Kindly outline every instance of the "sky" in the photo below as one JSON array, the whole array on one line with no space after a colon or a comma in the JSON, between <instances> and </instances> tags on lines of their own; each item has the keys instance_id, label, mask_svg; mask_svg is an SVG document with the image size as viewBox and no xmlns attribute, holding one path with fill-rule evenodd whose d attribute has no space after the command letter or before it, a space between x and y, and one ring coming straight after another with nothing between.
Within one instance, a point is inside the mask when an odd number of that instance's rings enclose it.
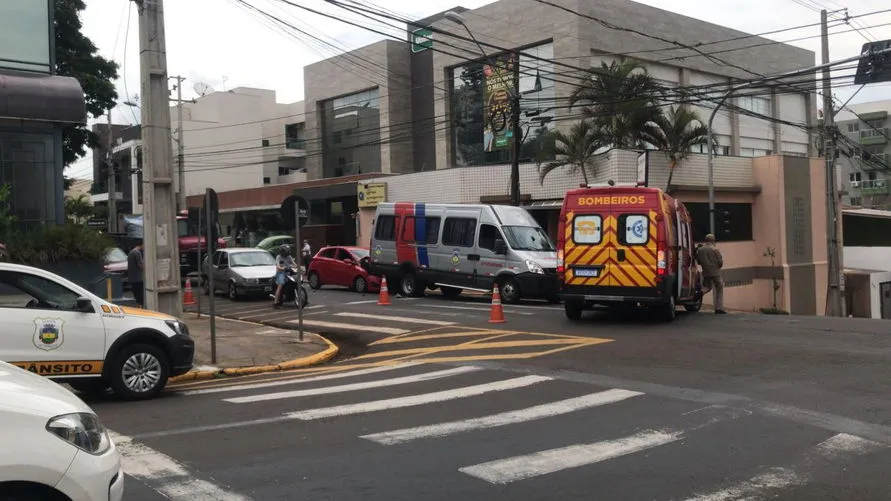
<instances>
[{"instance_id":1,"label":"sky","mask_svg":"<svg viewBox=\"0 0 891 501\"><path fill-rule=\"evenodd\" d=\"M180 75L187 79L183 86L183 99L195 97L194 85L201 83L217 90L246 86L276 90L278 102L295 102L303 99L303 66L385 38L358 27L311 13L277 0L243 0L262 10L274 14L298 28L325 41L319 42L306 35L283 32L235 0L166 0L165 5L165 28L169 76ZM819 22L821 7L831 11L846 8L850 17L891 8L886 0L677 0L641 0L638 2L750 33L760 33ZM83 31L97 46L101 55L120 63L117 87L120 102L138 100L139 90L138 14L131 0L86 0L87 8L82 14ZM850 27L842 25L829 31L849 31L830 36L830 61L858 55L865 40L891 40L891 12L852 19ZM368 8L382 8L402 18L418 19L459 6L473 9L493 2L489 0L365 0L358 2ZM820 57L819 26L774 34L767 37L779 41L811 37L789 43L813 51ZM320 0L291 1L372 27L369 21ZM868 85L850 101L856 103L891 98L891 85ZM139 109L121 104L112 113L114 123L132 124L139 122ZM92 160L89 154L65 171L69 177L92 178ZM839 100L846 101L857 88L852 86L833 89ZM402 36L395 29L377 25L377 29ZM845 15L841 12L831 19L839 19Z\"/></svg>"}]
</instances>

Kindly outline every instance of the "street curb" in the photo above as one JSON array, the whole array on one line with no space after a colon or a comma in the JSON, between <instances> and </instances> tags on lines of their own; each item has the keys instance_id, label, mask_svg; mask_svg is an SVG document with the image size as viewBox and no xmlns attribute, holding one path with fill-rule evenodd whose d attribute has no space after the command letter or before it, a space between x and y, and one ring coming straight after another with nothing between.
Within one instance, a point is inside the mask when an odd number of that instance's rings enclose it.
<instances>
[{"instance_id":1,"label":"street curb","mask_svg":"<svg viewBox=\"0 0 891 501\"><path fill-rule=\"evenodd\" d=\"M339 347L323 336L318 335L328 346L324 351L316 354L276 364L230 368L223 368L215 370L193 371L168 379L172 383L213 379L227 376L232 377L284 371L304 368L323 363L333 359L339 352Z\"/></svg>"}]
</instances>

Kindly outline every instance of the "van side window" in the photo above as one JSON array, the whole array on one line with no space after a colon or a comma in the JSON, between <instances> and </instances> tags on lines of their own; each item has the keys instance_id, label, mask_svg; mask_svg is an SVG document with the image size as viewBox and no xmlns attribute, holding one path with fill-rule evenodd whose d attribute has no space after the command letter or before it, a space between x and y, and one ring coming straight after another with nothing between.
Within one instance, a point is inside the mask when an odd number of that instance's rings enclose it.
<instances>
[{"instance_id":1,"label":"van side window","mask_svg":"<svg viewBox=\"0 0 891 501\"><path fill-rule=\"evenodd\" d=\"M404 219L402 231L402 240L406 242L417 243L436 244L438 240L441 219L438 217L425 217L409 216ZM423 233L419 234L418 231L419 226L423 226Z\"/></svg>"},{"instance_id":2,"label":"van side window","mask_svg":"<svg viewBox=\"0 0 891 501\"><path fill-rule=\"evenodd\" d=\"M379 215L375 223L375 239L390 241L395 241L396 231L396 220L395 216L389 215Z\"/></svg>"},{"instance_id":3,"label":"van side window","mask_svg":"<svg viewBox=\"0 0 891 501\"><path fill-rule=\"evenodd\" d=\"M618 217L617 226L619 243L626 246L633 245L645 245L649 240L649 216L641 214L624 214Z\"/></svg>"},{"instance_id":4,"label":"van side window","mask_svg":"<svg viewBox=\"0 0 891 501\"><path fill-rule=\"evenodd\" d=\"M477 220L476 219L466 218L446 218L442 236L442 245L464 247L473 247Z\"/></svg>"},{"instance_id":5,"label":"van side window","mask_svg":"<svg viewBox=\"0 0 891 501\"><path fill-rule=\"evenodd\" d=\"M582 244L595 245L601 243L602 237L602 217L599 215L580 215L573 218L573 232L572 239L575 244Z\"/></svg>"},{"instance_id":6,"label":"van side window","mask_svg":"<svg viewBox=\"0 0 891 501\"><path fill-rule=\"evenodd\" d=\"M496 226L487 224L481 224L478 240L478 247L482 249L487 249L494 252L495 246L495 241L498 239L504 239Z\"/></svg>"}]
</instances>

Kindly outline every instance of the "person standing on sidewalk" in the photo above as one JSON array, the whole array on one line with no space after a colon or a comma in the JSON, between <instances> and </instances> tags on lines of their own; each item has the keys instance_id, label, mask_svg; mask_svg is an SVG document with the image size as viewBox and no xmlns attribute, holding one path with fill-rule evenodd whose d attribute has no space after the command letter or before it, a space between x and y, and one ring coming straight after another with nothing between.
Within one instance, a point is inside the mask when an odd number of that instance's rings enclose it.
<instances>
[{"instance_id":1,"label":"person standing on sidewalk","mask_svg":"<svg viewBox=\"0 0 891 501\"><path fill-rule=\"evenodd\" d=\"M128 281L131 287L137 306L141 307L145 307L144 282L144 264L143 245L141 241L128 253Z\"/></svg>"},{"instance_id":2,"label":"person standing on sidewalk","mask_svg":"<svg viewBox=\"0 0 891 501\"><path fill-rule=\"evenodd\" d=\"M714 292L714 305L716 314L727 314L723 307L723 295L724 285L721 273L723 266L723 258L721 253L716 247L714 234L708 234L705 238L705 244L697 249L696 258L702 269L703 289L702 294L704 295L713 290Z\"/></svg>"}]
</instances>

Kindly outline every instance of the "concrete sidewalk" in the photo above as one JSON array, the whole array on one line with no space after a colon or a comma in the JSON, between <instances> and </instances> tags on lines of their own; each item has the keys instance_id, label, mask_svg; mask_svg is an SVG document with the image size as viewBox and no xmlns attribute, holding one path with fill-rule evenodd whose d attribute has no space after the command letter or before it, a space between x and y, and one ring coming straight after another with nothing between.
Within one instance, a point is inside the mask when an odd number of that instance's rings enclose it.
<instances>
[{"instance_id":1,"label":"concrete sidewalk","mask_svg":"<svg viewBox=\"0 0 891 501\"><path fill-rule=\"evenodd\" d=\"M295 369L318 364L332 359L338 352L337 346L317 334L305 332L303 342L299 341L297 331L273 328L265 325L216 317L215 321L216 341L216 363L212 363L210 322L207 314L197 318L195 313L186 313L182 319L188 326L192 337L195 341L195 368L189 373L170 380L180 381L253 374Z\"/></svg>"}]
</instances>

